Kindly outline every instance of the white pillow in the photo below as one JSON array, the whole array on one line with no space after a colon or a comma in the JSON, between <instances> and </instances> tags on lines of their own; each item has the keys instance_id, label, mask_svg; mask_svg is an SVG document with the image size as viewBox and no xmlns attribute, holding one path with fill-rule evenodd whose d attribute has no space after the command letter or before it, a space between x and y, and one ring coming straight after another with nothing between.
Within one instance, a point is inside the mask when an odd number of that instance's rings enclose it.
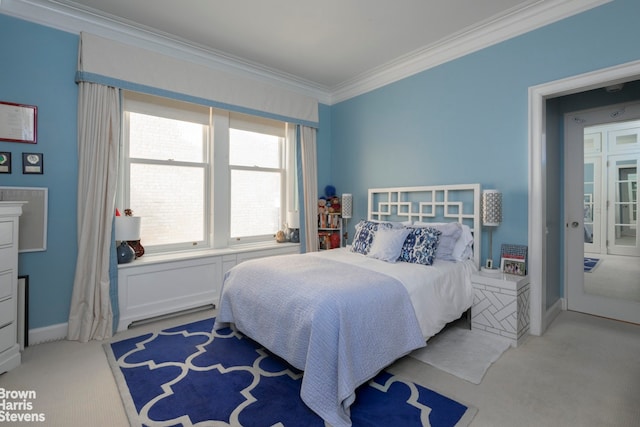
<instances>
[{"instance_id":1,"label":"white pillow","mask_svg":"<svg viewBox=\"0 0 640 427\"><path fill-rule=\"evenodd\" d=\"M370 222L379 223L385 223L389 224L394 228L400 228L407 227L412 225L412 221L409 220L405 221L397 221L377 220L369 220Z\"/></svg>"},{"instance_id":2,"label":"white pillow","mask_svg":"<svg viewBox=\"0 0 640 427\"><path fill-rule=\"evenodd\" d=\"M469 259L473 256L473 244L474 240L469 226L465 224L461 224L462 228L462 233L454 245L451 257L456 261L462 261ZM414 226L433 226L444 225L448 223L445 223L414 222Z\"/></svg>"},{"instance_id":3,"label":"white pillow","mask_svg":"<svg viewBox=\"0 0 640 427\"><path fill-rule=\"evenodd\" d=\"M376 233L370 250L367 256L389 262L396 262L399 256L406 238L411 231L409 228L392 228L390 229L379 229Z\"/></svg>"}]
</instances>

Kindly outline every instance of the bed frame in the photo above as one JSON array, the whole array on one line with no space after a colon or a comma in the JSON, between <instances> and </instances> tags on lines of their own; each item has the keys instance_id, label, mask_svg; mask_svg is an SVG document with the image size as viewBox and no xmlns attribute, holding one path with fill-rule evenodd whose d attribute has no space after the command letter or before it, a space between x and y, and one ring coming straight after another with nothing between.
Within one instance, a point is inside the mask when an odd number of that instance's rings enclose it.
<instances>
[{"instance_id":1,"label":"bed frame","mask_svg":"<svg viewBox=\"0 0 640 427\"><path fill-rule=\"evenodd\" d=\"M476 267L480 268L481 243L480 184L460 184L456 185L424 186L407 187L377 188L368 190L368 220L375 220L436 222L460 222L470 227L474 237L474 260Z\"/></svg>"}]
</instances>

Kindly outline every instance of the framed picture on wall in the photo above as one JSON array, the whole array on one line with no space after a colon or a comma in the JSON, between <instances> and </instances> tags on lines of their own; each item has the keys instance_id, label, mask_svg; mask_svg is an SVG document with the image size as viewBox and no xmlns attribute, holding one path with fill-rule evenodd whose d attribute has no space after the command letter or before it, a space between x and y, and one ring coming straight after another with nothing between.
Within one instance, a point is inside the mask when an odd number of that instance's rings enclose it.
<instances>
[{"instance_id":1,"label":"framed picture on wall","mask_svg":"<svg viewBox=\"0 0 640 427\"><path fill-rule=\"evenodd\" d=\"M9 174L11 173L11 153L9 152L0 152L0 173Z\"/></svg>"},{"instance_id":2,"label":"framed picture on wall","mask_svg":"<svg viewBox=\"0 0 640 427\"><path fill-rule=\"evenodd\" d=\"M43 174L43 153L23 153L23 174Z\"/></svg>"},{"instance_id":3,"label":"framed picture on wall","mask_svg":"<svg viewBox=\"0 0 640 427\"><path fill-rule=\"evenodd\" d=\"M0 140L4 141L37 144L37 106L19 104L7 102L0 102Z\"/></svg>"}]
</instances>

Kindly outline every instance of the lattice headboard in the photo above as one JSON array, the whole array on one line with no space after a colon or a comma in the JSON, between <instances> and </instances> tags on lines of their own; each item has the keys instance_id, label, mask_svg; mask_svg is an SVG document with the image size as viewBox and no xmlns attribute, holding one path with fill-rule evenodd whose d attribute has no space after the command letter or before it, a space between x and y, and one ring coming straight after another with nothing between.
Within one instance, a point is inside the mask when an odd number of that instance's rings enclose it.
<instances>
[{"instance_id":1,"label":"lattice headboard","mask_svg":"<svg viewBox=\"0 0 640 427\"><path fill-rule=\"evenodd\" d=\"M476 266L480 267L481 243L480 184L461 184L453 185L380 188L368 190L368 220L408 221L435 222L458 222L468 225L473 233L474 239L474 259Z\"/></svg>"}]
</instances>

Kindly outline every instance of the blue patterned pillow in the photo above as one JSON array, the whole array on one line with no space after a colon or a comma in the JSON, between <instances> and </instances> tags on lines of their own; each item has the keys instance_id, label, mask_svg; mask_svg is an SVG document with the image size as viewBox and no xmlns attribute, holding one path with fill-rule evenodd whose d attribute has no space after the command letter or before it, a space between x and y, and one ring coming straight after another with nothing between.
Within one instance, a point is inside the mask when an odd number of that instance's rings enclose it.
<instances>
[{"instance_id":1,"label":"blue patterned pillow","mask_svg":"<svg viewBox=\"0 0 640 427\"><path fill-rule=\"evenodd\" d=\"M375 234L378 229L390 229L393 227L388 223L380 223L362 220L355 226L355 233L352 245L351 246L351 252L359 253L365 255L369 253Z\"/></svg>"},{"instance_id":2,"label":"blue patterned pillow","mask_svg":"<svg viewBox=\"0 0 640 427\"><path fill-rule=\"evenodd\" d=\"M430 227L424 228L413 228L405 240L398 261L428 265L432 265L438 245L441 232Z\"/></svg>"}]
</instances>

